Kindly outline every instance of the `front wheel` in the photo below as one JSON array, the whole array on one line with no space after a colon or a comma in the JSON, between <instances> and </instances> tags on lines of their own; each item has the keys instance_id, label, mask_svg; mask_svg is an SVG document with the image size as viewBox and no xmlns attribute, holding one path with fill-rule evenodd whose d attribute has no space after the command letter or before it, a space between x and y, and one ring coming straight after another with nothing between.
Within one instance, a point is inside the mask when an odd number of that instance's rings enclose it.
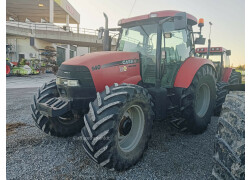
<instances>
[{"instance_id":1,"label":"front wheel","mask_svg":"<svg viewBox=\"0 0 250 180\"><path fill-rule=\"evenodd\" d=\"M55 80L51 80L50 82L46 83L40 88L39 89L37 95L34 95L33 102L31 105L32 116L38 128L42 130L44 132L50 135L60 137L65 137L72 136L78 133L80 133L81 130L84 125L82 118L74 118L73 114L70 112L68 112L62 116L51 118L49 118L40 113L38 109L38 103L43 103L47 101L52 98L59 97L59 92L58 94L56 82Z\"/></svg>"},{"instance_id":2,"label":"front wheel","mask_svg":"<svg viewBox=\"0 0 250 180\"><path fill-rule=\"evenodd\" d=\"M137 85L125 84L120 85L116 84L110 88L106 85L106 90L101 93L97 93L97 98L94 102L89 104L90 110L88 114L84 118L85 126L82 130L83 140L84 138L83 146L88 155L97 163L110 169L114 169L120 171L127 169L139 161L147 147L148 142L150 137L153 120L153 112L151 106L151 97L145 89Z\"/></svg>"}]
</instances>

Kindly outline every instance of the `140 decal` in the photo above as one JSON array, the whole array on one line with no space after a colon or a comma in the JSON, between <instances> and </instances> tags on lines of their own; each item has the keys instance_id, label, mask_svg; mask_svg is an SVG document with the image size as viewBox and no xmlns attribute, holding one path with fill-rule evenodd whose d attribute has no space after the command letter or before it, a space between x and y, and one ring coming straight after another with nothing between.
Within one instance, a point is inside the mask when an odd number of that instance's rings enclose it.
<instances>
[{"instance_id":1,"label":"140 decal","mask_svg":"<svg viewBox=\"0 0 250 180\"><path fill-rule=\"evenodd\" d=\"M94 66L92 67L92 71L97 70L98 70L102 67L99 65Z\"/></svg>"}]
</instances>

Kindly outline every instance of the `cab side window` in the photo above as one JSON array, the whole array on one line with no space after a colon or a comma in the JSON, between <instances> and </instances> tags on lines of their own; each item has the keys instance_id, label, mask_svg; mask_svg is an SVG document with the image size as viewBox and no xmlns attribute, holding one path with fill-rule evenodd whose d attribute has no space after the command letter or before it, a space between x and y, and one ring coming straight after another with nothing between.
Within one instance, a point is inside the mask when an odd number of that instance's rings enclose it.
<instances>
[{"instance_id":1,"label":"cab side window","mask_svg":"<svg viewBox=\"0 0 250 180\"><path fill-rule=\"evenodd\" d=\"M170 38L165 38L165 45L166 57L167 63L172 62L185 61L189 56L189 54L191 49L190 44L192 43L188 42L191 39L187 38L187 33L185 29L182 30L174 31L172 31L170 32L172 37Z\"/></svg>"}]
</instances>

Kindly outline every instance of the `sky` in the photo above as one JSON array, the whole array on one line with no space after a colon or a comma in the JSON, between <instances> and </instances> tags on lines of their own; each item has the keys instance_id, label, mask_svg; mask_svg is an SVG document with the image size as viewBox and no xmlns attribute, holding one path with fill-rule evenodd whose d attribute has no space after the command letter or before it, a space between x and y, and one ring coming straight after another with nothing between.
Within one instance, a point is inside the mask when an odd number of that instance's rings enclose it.
<instances>
[{"instance_id":1,"label":"sky","mask_svg":"<svg viewBox=\"0 0 250 180\"><path fill-rule=\"evenodd\" d=\"M209 22L213 23L212 27L211 40L212 46L222 46L232 51L232 54L230 58L231 65L236 66L245 64L245 0L125 0L68 0L80 14L80 27L86 28L97 29L102 26L104 26L104 22L103 11L109 16L109 27L117 27L117 24L120 19L141 15L156 11L165 10L177 10L186 12L194 15L197 19L204 18L205 24L202 31L204 36L208 39L209 31ZM198 25L194 26L194 30L198 31ZM207 39L206 41L206 47L207 45Z\"/></svg>"}]
</instances>

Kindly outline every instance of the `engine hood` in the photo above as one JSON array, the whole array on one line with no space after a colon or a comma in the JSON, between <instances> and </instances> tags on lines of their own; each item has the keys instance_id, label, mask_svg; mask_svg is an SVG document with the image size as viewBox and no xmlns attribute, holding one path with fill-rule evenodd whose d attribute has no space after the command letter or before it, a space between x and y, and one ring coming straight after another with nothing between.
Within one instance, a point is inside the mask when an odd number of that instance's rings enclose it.
<instances>
[{"instance_id":1,"label":"engine hood","mask_svg":"<svg viewBox=\"0 0 250 180\"><path fill-rule=\"evenodd\" d=\"M135 52L130 52L108 51L103 52L97 52L75 57L64 62L62 65L77 66L84 66L88 68L91 74L91 76L95 85L96 91L101 92L104 90L106 85L111 86L115 83L121 84L122 83L126 83L137 84L141 80L140 71L140 66L139 53Z\"/></svg>"},{"instance_id":2,"label":"engine hood","mask_svg":"<svg viewBox=\"0 0 250 180\"><path fill-rule=\"evenodd\" d=\"M87 54L82 56L78 56L68 60L63 63L65 65L85 66L87 66L89 69L90 70L94 69L96 66L96 68L109 65L112 63L117 66L118 65L126 64L128 62L121 62L119 61L128 60L132 60L139 59L139 53L135 52L128 52L110 51L104 51L100 52L96 52Z\"/></svg>"}]
</instances>

